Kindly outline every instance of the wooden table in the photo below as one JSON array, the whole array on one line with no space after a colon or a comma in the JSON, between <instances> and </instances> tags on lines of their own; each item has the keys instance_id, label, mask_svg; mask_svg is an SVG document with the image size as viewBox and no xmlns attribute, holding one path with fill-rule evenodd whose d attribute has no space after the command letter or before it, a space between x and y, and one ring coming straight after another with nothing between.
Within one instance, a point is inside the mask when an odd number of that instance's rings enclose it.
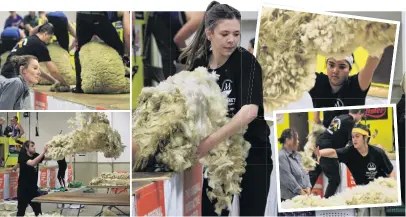
<instances>
[{"instance_id":1,"label":"wooden table","mask_svg":"<svg viewBox=\"0 0 406 217\"><path fill-rule=\"evenodd\" d=\"M86 106L93 107L95 108L100 107L105 108L111 110L126 110L130 109L130 94L79 94L68 92L52 92L49 90L51 86L43 85L39 85L32 88L37 92L43 93L44 94L61 100L68 101Z\"/></svg>"},{"instance_id":2,"label":"wooden table","mask_svg":"<svg viewBox=\"0 0 406 217\"><path fill-rule=\"evenodd\" d=\"M115 194L119 194L123 192L128 189L130 189L130 186L87 186L87 188L100 189L107 189L107 194L108 194L110 190L111 193L111 189L117 188L121 188L125 190L123 190Z\"/></svg>"},{"instance_id":3,"label":"wooden table","mask_svg":"<svg viewBox=\"0 0 406 217\"><path fill-rule=\"evenodd\" d=\"M132 180L133 184L135 182L155 181L164 180L168 180L171 178L172 174L171 172L134 172L132 175Z\"/></svg>"},{"instance_id":4,"label":"wooden table","mask_svg":"<svg viewBox=\"0 0 406 217\"><path fill-rule=\"evenodd\" d=\"M109 209L114 208L118 210L123 214L129 216L129 213L125 213L117 207L122 206L130 206L130 196L126 194L97 194L77 192L55 192L57 193L52 193L38 197L37 197L32 200L33 202L44 203L70 204L90 205L97 206L102 206L102 211L105 206L109 206ZM79 207L77 217L80 214L81 206ZM61 216L62 214L64 208L61 208ZM103 214L101 212L95 216Z\"/></svg>"}]
</instances>

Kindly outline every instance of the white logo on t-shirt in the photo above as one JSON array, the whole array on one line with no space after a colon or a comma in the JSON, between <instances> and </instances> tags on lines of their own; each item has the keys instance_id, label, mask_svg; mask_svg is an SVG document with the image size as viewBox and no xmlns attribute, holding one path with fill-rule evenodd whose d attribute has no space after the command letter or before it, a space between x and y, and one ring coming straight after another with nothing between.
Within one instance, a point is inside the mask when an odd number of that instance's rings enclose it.
<instances>
[{"instance_id":1,"label":"white logo on t-shirt","mask_svg":"<svg viewBox=\"0 0 406 217\"><path fill-rule=\"evenodd\" d=\"M227 79L223 81L222 86L222 94L226 97L228 97L232 91L232 81L228 79Z\"/></svg>"},{"instance_id":2,"label":"white logo on t-shirt","mask_svg":"<svg viewBox=\"0 0 406 217\"><path fill-rule=\"evenodd\" d=\"M367 179L371 180L375 179L375 177L377 173L377 167L375 163L371 162L369 164L368 162L366 174Z\"/></svg>"},{"instance_id":3,"label":"white logo on t-shirt","mask_svg":"<svg viewBox=\"0 0 406 217\"><path fill-rule=\"evenodd\" d=\"M344 105L343 101L342 100L337 98L337 100L335 104L335 107L343 107Z\"/></svg>"}]
</instances>

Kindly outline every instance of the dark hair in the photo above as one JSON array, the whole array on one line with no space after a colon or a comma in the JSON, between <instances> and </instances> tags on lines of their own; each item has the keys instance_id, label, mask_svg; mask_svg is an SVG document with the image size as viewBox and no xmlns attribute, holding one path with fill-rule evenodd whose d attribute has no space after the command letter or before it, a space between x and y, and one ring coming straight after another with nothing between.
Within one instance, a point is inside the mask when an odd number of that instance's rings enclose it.
<instances>
[{"instance_id":1,"label":"dark hair","mask_svg":"<svg viewBox=\"0 0 406 217\"><path fill-rule=\"evenodd\" d=\"M363 135L364 138L367 137L367 143L368 145L371 138L371 132L368 126L360 123L358 123L354 125L353 129L357 128L367 131L368 135Z\"/></svg>"},{"instance_id":2,"label":"dark hair","mask_svg":"<svg viewBox=\"0 0 406 217\"><path fill-rule=\"evenodd\" d=\"M38 33L46 33L50 35L53 35L54 33L54 26L50 23L46 23L42 25L38 28Z\"/></svg>"},{"instance_id":3,"label":"dark hair","mask_svg":"<svg viewBox=\"0 0 406 217\"><path fill-rule=\"evenodd\" d=\"M212 30L217 26L217 21L225 19L236 19L241 21L241 13L236 9L226 4L221 4L216 1L212 1L207 8L204 17L203 21L197 31L192 43L184 49L180 56L179 55L179 60L186 58L186 65L188 65L188 70L192 70L192 66L194 61L198 58L203 57L207 59L207 53L209 49L210 45L210 41L206 38L205 31L207 29Z\"/></svg>"},{"instance_id":4,"label":"dark hair","mask_svg":"<svg viewBox=\"0 0 406 217\"><path fill-rule=\"evenodd\" d=\"M251 46L253 48L254 48L255 40L255 38L253 38L249 41Z\"/></svg>"},{"instance_id":5,"label":"dark hair","mask_svg":"<svg viewBox=\"0 0 406 217\"><path fill-rule=\"evenodd\" d=\"M25 67L23 68L27 68L29 64L32 59L38 60L38 58L34 56L30 55L23 55L21 56L15 56L11 57L10 61L12 65L14 70L17 75L20 74L20 67L23 66Z\"/></svg>"},{"instance_id":6,"label":"dark hair","mask_svg":"<svg viewBox=\"0 0 406 217\"><path fill-rule=\"evenodd\" d=\"M285 140L288 139L294 138L295 140L297 137L297 132L296 130L292 128L287 128L289 129L285 129L282 133L280 138L278 138L278 140L281 144L285 144Z\"/></svg>"},{"instance_id":7,"label":"dark hair","mask_svg":"<svg viewBox=\"0 0 406 217\"><path fill-rule=\"evenodd\" d=\"M359 114L357 113L365 114L366 110L367 109L352 109L348 111L350 112L348 113L355 114Z\"/></svg>"},{"instance_id":8,"label":"dark hair","mask_svg":"<svg viewBox=\"0 0 406 217\"><path fill-rule=\"evenodd\" d=\"M16 116L14 116L13 119L16 119L14 120L18 121L18 117Z\"/></svg>"},{"instance_id":9,"label":"dark hair","mask_svg":"<svg viewBox=\"0 0 406 217\"><path fill-rule=\"evenodd\" d=\"M28 140L23 143L23 147L26 151L28 149L30 144L34 144L35 146L35 143L33 141L29 140Z\"/></svg>"}]
</instances>

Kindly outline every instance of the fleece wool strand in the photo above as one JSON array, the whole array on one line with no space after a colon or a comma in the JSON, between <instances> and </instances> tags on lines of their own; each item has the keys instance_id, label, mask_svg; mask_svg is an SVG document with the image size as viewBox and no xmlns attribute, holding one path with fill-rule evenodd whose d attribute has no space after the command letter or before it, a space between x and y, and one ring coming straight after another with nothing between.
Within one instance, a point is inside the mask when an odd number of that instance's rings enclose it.
<instances>
[{"instance_id":1,"label":"fleece wool strand","mask_svg":"<svg viewBox=\"0 0 406 217\"><path fill-rule=\"evenodd\" d=\"M85 93L98 94L113 94L130 93L130 83L129 79L125 77L125 68L123 64L122 59L119 55L116 50L105 44L100 42L89 42L82 47L79 54L82 72L82 88Z\"/></svg>"},{"instance_id":2,"label":"fleece wool strand","mask_svg":"<svg viewBox=\"0 0 406 217\"><path fill-rule=\"evenodd\" d=\"M380 56L383 52L384 48L395 43L396 31L396 25L348 18L269 8L263 8L260 23L260 29L258 41L257 58L263 69L264 102L265 112L270 113L274 110L283 108L292 102L299 100L305 92L309 91L315 84L315 74L318 54L330 57L343 57L351 55L357 47L361 46L369 51L370 55L376 55Z\"/></svg>"},{"instance_id":3,"label":"fleece wool strand","mask_svg":"<svg viewBox=\"0 0 406 217\"><path fill-rule=\"evenodd\" d=\"M318 137L325 132L326 128L322 125L314 123L312 123L312 127L311 131L308 135L307 138L308 140L304 147L304 151L298 153L301 155L302 159L302 167L306 169L307 170L313 170L316 166L317 162L316 161L312 156L316 148L316 142Z\"/></svg>"},{"instance_id":4,"label":"fleece wool strand","mask_svg":"<svg viewBox=\"0 0 406 217\"><path fill-rule=\"evenodd\" d=\"M118 158L125 149L121 140L121 136L118 131L112 128L106 114L104 113L97 112L85 113L76 113L76 117L68 121L70 127L75 130L67 134L59 135L55 136L48 142L49 146L47 156L54 160L60 160L69 155L75 153L102 152L106 158Z\"/></svg>"},{"instance_id":5,"label":"fleece wool strand","mask_svg":"<svg viewBox=\"0 0 406 217\"><path fill-rule=\"evenodd\" d=\"M8 56L10 53L11 52L7 51L3 53L0 55L0 69L2 68L6 61Z\"/></svg>"},{"instance_id":6,"label":"fleece wool strand","mask_svg":"<svg viewBox=\"0 0 406 217\"><path fill-rule=\"evenodd\" d=\"M65 50L58 45L56 44L51 44L47 46L52 61L55 65L58 71L69 85L74 85L76 81L75 75L73 70L73 66L71 64L70 58L70 54ZM52 83L45 79L41 78L39 82L40 85L51 85ZM40 67L47 73L50 74L48 69L45 63L40 63Z\"/></svg>"},{"instance_id":7,"label":"fleece wool strand","mask_svg":"<svg viewBox=\"0 0 406 217\"><path fill-rule=\"evenodd\" d=\"M189 168L198 162L197 147L203 139L230 121L227 117L227 99L222 96L220 88L217 84L218 76L214 73L209 73L206 68L200 67L191 72L182 71L162 82L157 87L144 87L138 99L139 105L134 113L133 136L137 149L134 166L134 171L142 171L151 159L155 159L157 163L166 165L171 171L181 172ZM217 145L207 156L198 161L206 168L205 173L212 191L205 192L211 200L216 200L215 211L219 213L226 208L231 209L232 196L241 192L240 184L242 175L245 171L246 160L250 144L243 139L243 134L246 129L242 129L239 133Z\"/></svg>"}]
</instances>

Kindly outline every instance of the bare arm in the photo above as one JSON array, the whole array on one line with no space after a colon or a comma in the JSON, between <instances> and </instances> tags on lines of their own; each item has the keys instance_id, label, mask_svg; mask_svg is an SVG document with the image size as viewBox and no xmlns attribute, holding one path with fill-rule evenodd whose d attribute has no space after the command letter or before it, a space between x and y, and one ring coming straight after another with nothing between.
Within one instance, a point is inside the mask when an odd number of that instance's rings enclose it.
<instances>
[{"instance_id":1,"label":"bare arm","mask_svg":"<svg viewBox=\"0 0 406 217\"><path fill-rule=\"evenodd\" d=\"M55 65L52 61L49 61L45 63L47 67L49 72L50 72L51 76L61 83L62 85L67 86L68 86L67 82L64 79L58 71L58 70Z\"/></svg>"},{"instance_id":2,"label":"bare arm","mask_svg":"<svg viewBox=\"0 0 406 217\"><path fill-rule=\"evenodd\" d=\"M358 77L360 89L364 91L370 86L374 73L380 61L380 58L378 57L372 56L368 56L368 58L365 67L360 71Z\"/></svg>"},{"instance_id":3,"label":"bare arm","mask_svg":"<svg viewBox=\"0 0 406 217\"><path fill-rule=\"evenodd\" d=\"M186 13L190 16L190 20L188 20L184 26L178 31L173 40L179 48L183 48L187 46L186 45L185 41L195 32L196 32L200 25L203 20L204 14L204 12L184 12Z\"/></svg>"},{"instance_id":4,"label":"bare arm","mask_svg":"<svg viewBox=\"0 0 406 217\"><path fill-rule=\"evenodd\" d=\"M17 138L21 138L21 137L25 132L22 126L20 125L22 124L18 124L17 127L20 131L20 134L15 137Z\"/></svg>"},{"instance_id":5,"label":"bare arm","mask_svg":"<svg viewBox=\"0 0 406 217\"><path fill-rule=\"evenodd\" d=\"M249 104L251 105L244 105L231 120L230 122L219 129L204 139L200 144L198 148L198 152L199 158L203 157L219 143L240 131L250 123L257 117L258 109L258 105Z\"/></svg>"},{"instance_id":6,"label":"bare arm","mask_svg":"<svg viewBox=\"0 0 406 217\"><path fill-rule=\"evenodd\" d=\"M338 157L337 153L335 149L327 149L319 150L319 148L316 148L316 153L317 151L319 152L318 156L330 158L338 158Z\"/></svg>"},{"instance_id":7,"label":"bare arm","mask_svg":"<svg viewBox=\"0 0 406 217\"><path fill-rule=\"evenodd\" d=\"M71 22L68 21L67 24L67 28L69 33L75 38L77 38L76 34L76 30Z\"/></svg>"},{"instance_id":8,"label":"bare arm","mask_svg":"<svg viewBox=\"0 0 406 217\"><path fill-rule=\"evenodd\" d=\"M38 30L41 25L39 25L33 28L29 31L29 35L33 35L39 32L38 31Z\"/></svg>"},{"instance_id":9,"label":"bare arm","mask_svg":"<svg viewBox=\"0 0 406 217\"><path fill-rule=\"evenodd\" d=\"M314 122L318 124L321 124L320 113L320 111L315 111L314 114Z\"/></svg>"},{"instance_id":10,"label":"bare arm","mask_svg":"<svg viewBox=\"0 0 406 217\"><path fill-rule=\"evenodd\" d=\"M34 167L41 161L45 154L45 152L42 153L34 159L32 160L28 160L27 163L28 166Z\"/></svg>"}]
</instances>

